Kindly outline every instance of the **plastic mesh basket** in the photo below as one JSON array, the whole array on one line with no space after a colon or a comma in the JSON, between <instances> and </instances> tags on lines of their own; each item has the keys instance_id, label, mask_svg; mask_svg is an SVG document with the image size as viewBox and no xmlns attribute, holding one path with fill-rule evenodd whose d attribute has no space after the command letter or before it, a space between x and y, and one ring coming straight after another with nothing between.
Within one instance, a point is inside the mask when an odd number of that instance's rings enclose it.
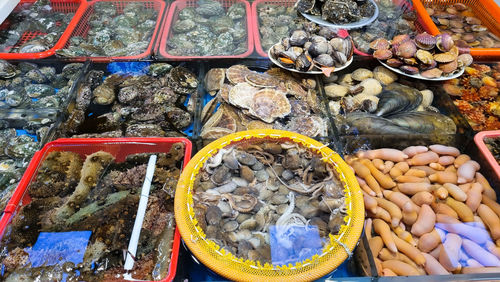
<instances>
[{"instance_id":1,"label":"plastic mesh basket","mask_svg":"<svg viewBox=\"0 0 500 282\"><path fill-rule=\"evenodd\" d=\"M294 5L296 1L294 0L257 0L252 3L252 13L251 17L253 26L253 35L255 43L256 52L263 57L268 57L267 50L263 50L263 47L261 43L261 36L259 28L260 26L259 16L258 9L260 5L269 4L287 7L290 7Z\"/></svg>"},{"instance_id":2,"label":"plastic mesh basket","mask_svg":"<svg viewBox=\"0 0 500 282\"><path fill-rule=\"evenodd\" d=\"M196 0L178 0L171 4L163 29L157 53L161 55L162 57L173 60L209 59L230 58L244 58L249 56L253 52L253 48L252 21L250 4L246 1L242 0L218 0L225 9L236 3L243 3L246 11L245 16L247 35L247 51L241 54L209 56L178 56L170 54L167 44L172 35L171 28L177 20L179 12L186 7L197 7L198 5Z\"/></svg>"},{"instance_id":3,"label":"plastic mesh basket","mask_svg":"<svg viewBox=\"0 0 500 282\"><path fill-rule=\"evenodd\" d=\"M182 138L99 138L89 139L73 138L71 139L61 139L48 143L39 151L34 155L32 159L12 197L7 205L0 221L0 233L2 237L7 226L12 219L18 209L23 205L28 204L31 200L28 189L29 185L36 179L36 173L43 161L50 152L57 151L68 151L80 154L83 158L87 155L97 152L101 150L111 153L115 158L117 162L124 162L127 155L139 153L168 152L174 143L182 142L185 146L183 166L184 168L190 160L192 145L188 139ZM177 264L180 242L180 233L176 227L172 248L168 273L163 281L172 281L175 275Z\"/></svg>"},{"instance_id":4,"label":"plastic mesh basket","mask_svg":"<svg viewBox=\"0 0 500 282\"><path fill-rule=\"evenodd\" d=\"M65 13L75 13L72 19L61 36L52 48L42 52L34 53L0 53L0 59L36 59L45 58L54 55L56 50L62 48L69 38L72 31L74 29L87 6L87 2L80 0L51 0L50 5L53 11ZM43 32L35 30L25 30L20 38L12 48L18 47L39 35L46 35ZM25 9L37 1L35 0L22 0L13 11L18 11L22 9ZM9 29L10 23L7 18L0 26L0 29ZM56 23L60 25L62 23Z\"/></svg>"},{"instance_id":5,"label":"plastic mesh basket","mask_svg":"<svg viewBox=\"0 0 500 282\"><path fill-rule=\"evenodd\" d=\"M175 217L182 237L193 254L209 268L228 279L242 281L300 281L305 280L309 281L320 278L338 267L349 255L347 251L352 252L358 242L363 228L364 218L364 210L363 197L356 179L352 171L339 155L324 145L308 137L287 131L275 130L251 130L228 135L213 142L198 152L184 170L178 183L175 199ZM194 215L193 188L196 176L207 160L222 148L243 142L251 142L253 141L269 140L281 142L287 141L299 144L323 156L324 160L335 168L344 186L347 214L337 236L329 235L329 243L323 249L321 253L294 265L272 265L238 258L228 252L222 250L215 242L206 239L202 229L198 225Z\"/></svg>"},{"instance_id":6,"label":"plastic mesh basket","mask_svg":"<svg viewBox=\"0 0 500 282\"><path fill-rule=\"evenodd\" d=\"M161 21L165 8L165 2L158 0L125 0L121 1L113 0L96 0L88 3L87 8L79 20L76 27L68 38L68 41L71 37L80 36L86 38L90 28L89 22L94 12L94 5L98 2L112 2L116 8L119 14L123 14L123 8L128 4L133 2L136 3L142 3L145 8L157 11L156 25L147 49L141 54L129 56L105 57L77 57L67 58L76 61L82 61L89 60L97 62L109 62L115 60L129 60L142 59L150 56L154 45L154 41L161 25ZM66 41L64 45L60 49L67 48L70 43Z\"/></svg>"},{"instance_id":7,"label":"plastic mesh basket","mask_svg":"<svg viewBox=\"0 0 500 282\"><path fill-rule=\"evenodd\" d=\"M492 0L422 0L424 1L416 0L412 0L418 16L418 23L416 23L416 27L421 31L426 31L432 35L436 35L440 33L439 29L438 29L427 12L425 7L438 6L448 6L457 3L461 3L471 8L475 16L476 17L481 20L482 24L488 28L491 32L500 37L500 7ZM461 52L469 52L476 60L487 61L493 61L500 60L500 48L474 48L466 49Z\"/></svg>"}]
</instances>

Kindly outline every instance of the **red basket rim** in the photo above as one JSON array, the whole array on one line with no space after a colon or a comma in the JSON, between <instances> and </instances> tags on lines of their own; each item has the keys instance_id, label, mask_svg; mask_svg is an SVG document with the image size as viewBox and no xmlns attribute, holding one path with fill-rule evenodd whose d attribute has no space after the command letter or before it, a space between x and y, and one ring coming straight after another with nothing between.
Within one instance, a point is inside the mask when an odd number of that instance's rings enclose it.
<instances>
[{"instance_id":1,"label":"red basket rim","mask_svg":"<svg viewBox=\"0 0 500 282\"><path fill-rule=\"evenodd\" d=\"M151 55L154 43L159 31L163 16L167 6L164 1L158 0L95 0L88 2L88 6L82 14L82 15L89 9L98 2L154 2L160 5L157 16L156 21L155 29L154 30L147 49L142 53L134 56L130 56L104 57L106 56L88 57L84 56L63 58L63 60L81 62L88 60L95 62L100 62L104 63L109 62L123 60L123 61L130 60L134 60L143 59ZM68 39L72 37L73 29ZM57 49L63 49L66 42L62 47ZM78 21L78 25L81 20L81 16Z\"/></svg>"},{"instance_id":2,"label":"red basket rim","mask_svg":"<svg viewBox=\"0 0 500 282\"><path fill-rule=\"evenodd\" d=\"M496 130L492 131L482 131L478 133L474 136L474 141L482 155L484 156L490 166L494 171L498 178L500 179L500 166L493 155L487 147L485 141L484 143L484 138L487 138L500 137L500 130Z\"/></svg>"},{"instance_id":3,"label":"red basket rim","mask_svg":"<svg viewBox=\"0 0 500 282\"><path fill-rule=\"evenodd\" d=\"M192 148L192 144L190 140L186 138L176 137L152 137L148 138L134 137L127 137L123 138L62 138L48 143L39 151L37 151L31 160L21 180L16 188L14 193L8 203L0 220L0 238L3 237L5 231L12 218L17 207L20 203L25 193L33 175L35 173L42 158L48 150L50 148L61 145L75 145L94 144L111 143L115 144L146 143L174 143L181 142L185 144L185 153L182 168L186 166L191 158ZM176 225L174 236L169 267L167 275L162 281L172 281L175 276L177 267L181 236Z\"/></svg>"},{"instance_id":4,"label":"red basket rim","mask_svg":"<svg viewBox=\"0 0 500 282\"><path fill-rule=\"evenodd\" d=\"M0 59L12 59L17 60L36 59L40 59L49 57L55 54L56 50L64 46L69 39L71 34L79 21L84 12L87 8L88 4L86 0L73 0L69 1L65 0L50 0L57 2L70 2L79 3L79 5L75 12L73 17L64 31L56 43L53 47L45 51L36 53L0 53ZM18 5L35 1L22 1Z\"/></svg>"},{"instance_id":5,"label":"red basket rim","mask_svg":"<svg viewBox=\"0 0 500 282\"><path fill-rule=\"evenodd\" d=\"M235 3L237 2L244 3L246 12L247 32L247 44L248 48L246 52L236 55L203 56L175 56L168 53L166 49L167 44L167 40L169 36L170 32L170 28L172 24L173 19L175 15L176 9L179 3L186 2L186 0L176 0L171 4L163 29L160 42L158 45L158 54L165 58L173 60L180 60L203 59L209 59L232 58L243 58L247 57L252 53L254 48L253 33L253 29L251 13L251 8L249 2L244 0L230 0Z\"/></svg>"}]
</instances>

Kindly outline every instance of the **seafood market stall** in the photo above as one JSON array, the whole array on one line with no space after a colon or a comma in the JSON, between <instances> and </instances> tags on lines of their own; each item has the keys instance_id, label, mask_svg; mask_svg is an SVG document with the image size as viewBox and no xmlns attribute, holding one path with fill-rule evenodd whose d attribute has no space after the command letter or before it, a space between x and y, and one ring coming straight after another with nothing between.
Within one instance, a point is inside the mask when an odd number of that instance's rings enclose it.
<instances>
[{"instance_id":1,"label":"seafood market stall","mask_svg":"<svg viewBox=\"0 0 500 282\"><path fill-rule=\"evenodd\" d=\"M301 281L324 280L349 281L429 280L436 281L500 280L500 96L500 8L491 0L464 1L392 0L20 0L0 26L0 281L83 281L270 281Z\"/></svg>"}]
</instances>

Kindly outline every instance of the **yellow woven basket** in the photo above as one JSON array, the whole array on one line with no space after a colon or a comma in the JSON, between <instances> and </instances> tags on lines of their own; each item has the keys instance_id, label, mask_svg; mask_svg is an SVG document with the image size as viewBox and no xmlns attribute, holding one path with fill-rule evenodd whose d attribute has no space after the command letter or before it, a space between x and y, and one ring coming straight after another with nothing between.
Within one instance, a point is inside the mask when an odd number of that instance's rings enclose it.
<instances>
[{"instance_id":1,"label":"yellow woven basket","mask_svg":"<svg viewBox=\"0 0 500 282\"><path fill-rule=\"evenodd\" d=\"M337 153L317 141L302 135L287 131L266 129L245 131L228 135L211 143L198 152L191 160L183 171L178 184L175 197L175 217L181 236L192 253L205 265L220 275L232 280L243 281L308 281L320 278L337 268L353 251L360 237L363 228L364 212L363 196L353 172ZM337 235L330 234L329 243L323 248L322 253L295 264L282 265L262 264L257 261L245 260L223 250L214 242L207 239L203 231L198 225L194 214L193 191L196 176L207 160L221 149L242 142L250 142L257 139L264 140L295 142L323 156L323 160L331 164L336 170L344 186L347 214L344 219L344 224Z\"/></svg>"}]
</instances>

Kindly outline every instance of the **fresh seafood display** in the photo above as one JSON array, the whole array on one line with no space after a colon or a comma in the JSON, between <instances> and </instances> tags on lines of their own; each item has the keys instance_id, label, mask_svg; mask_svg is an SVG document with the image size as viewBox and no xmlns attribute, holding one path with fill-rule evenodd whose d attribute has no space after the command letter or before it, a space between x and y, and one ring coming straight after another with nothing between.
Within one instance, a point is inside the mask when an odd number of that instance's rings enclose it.
<instances>
[{"instance_id":1,"label":"fresh seafood display","mask_svg":"<svg viewBox=\"0 0 500 282\"><path fill-rule=\"evenodd\" d=\"M320 27L313 23L304 23L302 29L298 29L291 32L289 37L284 38L273 46L270 51L270 55L279 63L281 67L293 69L304 72L315 70L321 70L327 77L336 68L344 66L353 57L353 43L350 37L344 38L340 37L332 28L326 27Z\"/></svg>"},{"instance_id":2,"label":"fresh seafood display","mask_svg":"<svg viewBox=\"0 0 500 282\"><path fill-rule=\"evenodd\" d=\"M236 2L229 7L225 8L221 2L213 0L200 0L196 7L186 7L181 10L178 15L177 20L172 23L170 33L172 34L169 38L167 44L167 52L172 55L177 56L205 56L238 55L244 53L249 49L248 42L248 33L246 8L243 2Z\"/></svg>"},{"instance_id":3,"label":"fresh seafood display","mask_svg":"<svg viewBox=\"0 0 500 282\"><path fill-rule=\"evenodd\" d=\"M500 138L496 138L488 137L483 139L486 146L491 153L494 157L498 164L500 165Z\"/></svg>"},{"instance_id":4,"label":"fresh seafood display","mask_svg":"<svg viewBox=\"0 0 500 282\"><path fill-rule=\"evenodd\" d=\"M206 239L213 241L223 249L242 259L256 261L263 265L267 263L275 265L294 264L321 253L329 237L338 233L346 215L344 187L340 180L334 167L324 162L319 154L296 143L266 140L244 142L221 149L204 163L196 177L193 196L194 204L194 212L198 225L206 235Z\"/></svg>"},{"instance_id":5,"label":"fresh seafood display","mask_svg":"<svg viewBox=\"0 0 500 282\"><path fill-rule=\"evenodd\" d=\"M193 122L194 98L189 94L195 94L198 83L196 75L182 66L173 67L169 64L163 63L154 63L144 68L141 74L130 75L118 72L105 76L104 71L92 70L88 73L85 80L77 90L76 99L71 107L66 120L59 128L61 137L122 137L182 136L186 134L181 131L188 128Z\"/></svg>"},{"instance_id":6,"label":"fresh seafood display","mask_svg":"<svg viewBox=\"0 0 500 282\"><path fill-rule=\"evenodd\" d=\"M459 54L459 50L455 43L450 35L445 33L435 36L433 36L424 32L412 38L407 34L401 35L396 35L391 42L383 38L376 39L370 43L370 48L374 50L373 56L378 59L384 62L391 67L396 68L407 74L413 75L418 74L425 78L430 78L428 79L450 76L471 64L473 60L471 54Z\"/></svg>"},{"instance_id":7,"label":"fresh seafood display","mask_svg":"<svg viewBox=\"0 0 500 282\"><path fill-rule=\"evenodd\" d=\"M324 88L326 96L330 99L328 106L336 121L340 126L342 134L452 134L456 132L456 125L452 119L439 113L439 110L432 106L433 92L427 89L419 90L409 86L398 83L398 75L382 66L378 66L373 71L363 68L358 68L354 72L345 74L339 77L324 78L325 84Z\"/></svg>"},{"instance_id":8,"label":"fresh seafood display","mask_svg":"<svg viewBox=\"0 0 500 282\"><path fill-rule=\"evenodd\" d=\"M396 35L407 34L411 36L415 35L415 29L414 21L417 19L415 11L408 11L404 8L398 6L391 0L383 0L377 2L379 9L379 14L376 20L366 27L359 29L349 30L349 32L357 49L362 52L366 53L370 53L370 43L377 38L392 38Z\"/></svg>"},{"instance_id":9,"label":"fresh seafood display","mask_svg":"<svg viewBox=\"0 0 500 282\"><path fill-rule=\"evenodd\" d=\"M88 32L83 34L73 32L73 36L69 40L64 49L57 50L56 54L63 57L94 57L105 56L114 57L139 55L145 52L150 44L157 22L158 12L151 7L147 7L144 2L129 2L123 3L123 9L113 2L109 1L99 1L92 4L85 13L89 14L87 23L89 26ZM81 20L79 24L85 24Z\"/></svg>"},{"instance_id":10,"label":"fresh seafood display","mask_svg":"<svg viewBox=\"0 0 500 282\"><path fill-rule=\"evenodd\" d=\"M456 3L451 5L447 5L431 6L426 8L429 15L441 32L450 34L458 47L467 48L500 48L500 38L489 30L475 14L470 7L462 3Z\"/></svg>"},{"instance_id":11,"label":"fresh seafood display","mask_svg":"<svg viewBox=\"0 0 500 282\"><path fill-rule=\"evenodd\" d=\"M17 135L15 128L9 128L0 130L0 147L4 149L0 151L0 210L3 211L11 197L27 166L33 155L39 148L39 144L34 138L27 135Z\"/></svg>"},{"instance_id":12,"label":"fresh seafood display","mask_svg":"<svg viewBox=\"0 0 500 282\"><path fill-rule=\"evenodd\" d=\"M293 131L310 137L323 136L327 135L328 126L324 107L317 96L316 83L313 77L295 76L288 72L279 68L272 68L263 73L253 71L242 65L234 65L228 68L214 68L208 71L205 78L205 87L209 94L216 97L206 104L201 113L201 119L202 127L200 136L205 139L216 139L231 133L244 130L272 128Z\"/></svg>"},{"instance_id":13,"label":"fresh seafood display","mask_svg":"<svg viewBox=\"0 0 500 282\"><path fill-rule=\"evenodd\" d=\"M69 98L71 87L81 71L83 64L79 63L66 64L59 73L55 67L49 66L42 67L33 63L21 62L16 65L10 63L4 60L0 60L0 109L38 109L53 108L58 109L62 108Z\"/></svg>"},{"instance_id":14,"label":"fresh seafood display","mask_svg":"<svg viewBox=\"0 0 500 282\"><path fill-rule=\"evenodd\" d=\"M317 16L321 16L323 20L336 24L346 24L360 21L365 18L369 18L373 16L375 12L375 8L373 3L367 0L356 1L354 0L327 0L323 1L319 0L298 0L296 4L297 10L300 12Z\"/></svg>"},{"instance_id":15,"label":"fresh seafood display","mask_svg":"<svg viewBox=\"0 0 500 282\"><path fill-rule=\"evenodd\" d=\"M302 27L303 18L297 16L296 8L292 7L287 7L277 4L264 4L264 3L257 6L258 16L258 26L260 37L260 41L263 51L266 52L275 44L285 37L289 36L292 31L299 29Z\"/></svg>"},{"instance_id":16,"label":"fresh seafood display","mask_svg":"<svg viewBox=\"0 0 500 282\"><path fill-rule=\"evenodd\" d=\"M493 130L500 129L500 98L498 97L500 78L500 65L495 65L491 66L483 64L474 64L466 68L464 74L457 79L453 79L445 82L442 87L445 92L454 100L454 103L475 131Z\"/></svg>"},{"instance_id":17,"label":"fresh seafood display","mask_svg":"<svg viewBox=\"0 0 500 282\"><path fill-rule=\"evenodd\" d=\"M123 162L116 162L114 156L104 151L98 151L83 157L76 153L68 151L55 151L48 154L38 168L38 172L27 188L32 201L21 207L17 215L13 218L9 234L2 238L3 251L1 259L2 267L6 270L2 274L2 279L42 279L66 276L68 280L98 280L123 279L126 272L123 267L124 259L132 230L150 153L129 154ZM168 255L166 260L158 260L161 251L165 251L163 245L171 246L175 225L173 214L173 197L184 155L184 143L174 143L169 153L156 153L158 157L143 223L133 269L130 273L134 279L163 279L169 264ZM74 234L69 240L85 240L73 243L80 246L81 252L78 258L72 257L56 246L40 248L39 244L47 244L44 234ZM68 242L61 242L61 248L72 249L79 248ZM80 237L82 232L89 233L85 239Z\"/></svg>"},{"instance_id":18,"label":"fresh seafood display","mask_svg":"<svg viewBox=\"0 0 500 282\"><path fill-rule=\"evenodd\" d=\"M50 0L37 0L33 4L29 1L19 5L7 18L2 25L0 32L0 52L7 53L37 53L46 51L53 47L59 39L73 17L75 12L62 12L54 8ZM36 34L29 39L25 41L23 37L26 33ZM67 5L71 7L72 3Z\"/></svg>"},{"instance_id":19,"label":"fresh seafood display","mask_svg":"<svg viewBox=\"0 0 500 282\"><path fill-rule=\"evenodd\" d=\"M480 165L469 156L460 152L456 147L435 144L428 146L411 146L401 151L393 148L385 148L359 152L346 158L358 177L358 181L364 192L365 206L368 218L365 222L365 231L375 262L378 274L382 276L441 275L464 273L483 273L489 271L497 272L500 266L500 255L498 247L495 242L500 238L500 206L497 202L496 192L480 172Z\"/></svg>"}]
</instances>

